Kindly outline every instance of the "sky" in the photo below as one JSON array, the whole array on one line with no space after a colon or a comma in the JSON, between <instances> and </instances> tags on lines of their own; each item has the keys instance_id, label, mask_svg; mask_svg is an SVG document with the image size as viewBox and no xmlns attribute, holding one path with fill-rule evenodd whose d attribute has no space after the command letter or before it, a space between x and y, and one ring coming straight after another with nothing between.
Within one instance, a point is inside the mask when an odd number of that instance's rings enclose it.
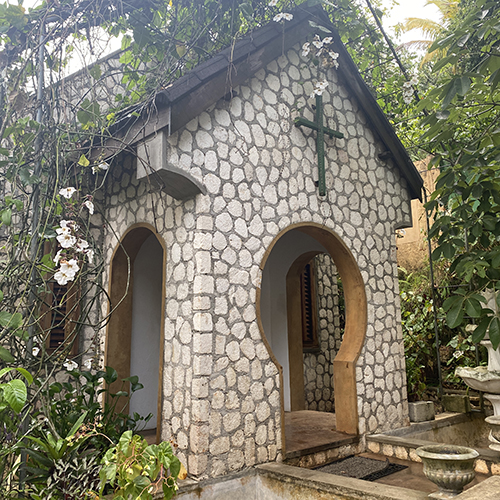
<instances>
[{"instance_id":1,"label":"sky","mask_svg":"<svg viewBox=\"0 0 500 500\"><path fill-rule=\"evenodd\" d=\"M433 5L426 5L427 0L398 0L399 5L394 6L389 17L383 20L383 27L388 30L392 27L410 17L414 17L430 19L435 21L439 21L439 10ZM404 42L421 38L421 33L417 30L413 30L413 31L403 34L399 41ZM392 4L391 0L383 0L383 3L388 6Z\"/></svg>"}]
</instances>

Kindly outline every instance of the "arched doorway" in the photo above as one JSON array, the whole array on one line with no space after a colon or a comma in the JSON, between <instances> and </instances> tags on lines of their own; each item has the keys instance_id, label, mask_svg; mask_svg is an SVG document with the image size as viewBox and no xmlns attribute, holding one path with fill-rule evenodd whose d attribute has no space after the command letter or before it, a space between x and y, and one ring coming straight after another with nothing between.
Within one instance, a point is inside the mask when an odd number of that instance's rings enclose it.
<instances>
[{"instance_id":1,"label":"arched doorway","mask_svg":"<svg viewBox=\"0 0 500 500\"><path fill-rule=\"evenodd\" d=\"M160 436L161 390L163 347L164 312L165 249L154 228L146 224L131 226L115 250L111 263L110 298L112 313L107 327L105 363L118 371L118 379L110 388L111 392L121 388L121 380L132 375L137 375L144 388L132 394L128 411L131 415L135 412L145 416L152 412L153 416L146 426L146 430L152 432L156 431L156 437Z\"/></svg>"},{"instance_id":2,"label":"arched doorway","mask_svg":"<svg viewBox=\"0 0 500 500\"><path fill-rule=\"evenodd\" d=\"M265 342L282 375L282 398L284 410L300 409L301 401L303 402L303 370L296 367L302 367L303 350L301 325L297 281L297 277L304 265L316 255L326 253L332 258L342 280L345 306L345 329L341 345L333 362L333 374L335 389L336 425L338 431L353 434L358 434L358 420L355 366L365 339L367 320L367 308L364 284L357 263L347 247L336 233L322 226L312 223L303 223L291 226L277 236L266 253L261 264L263 274L261 290L259 291L258 310L261 330ZM285 303L292 301L291 307Z\"/></svg>"}]
</instances>

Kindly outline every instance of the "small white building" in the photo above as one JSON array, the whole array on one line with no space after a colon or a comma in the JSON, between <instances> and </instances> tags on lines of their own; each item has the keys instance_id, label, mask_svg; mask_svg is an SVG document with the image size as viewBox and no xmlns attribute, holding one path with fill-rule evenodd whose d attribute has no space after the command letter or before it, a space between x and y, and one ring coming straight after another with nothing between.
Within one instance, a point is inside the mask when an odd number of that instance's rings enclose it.
<instances>
[{"instance_id":1,"label":"small white building","mask_svg":"<svg viewBox=\"0 0 500 500\"><path fill-rule=\"evenodd\" d=\"M359 438L358 450L364 446L363 435L409 424L397 273L395 230L411 224L410 201L420 197L421 178L321 8L297 11L292 21L264 26L187 74L157 96L154 113L117 125L117 140L127 142L136 154L123 155L111 166L101 202L105 221L102 238L107 268L105 275L112 307L116 307L101 338L105 364L115 367L122 378L136 373L146 388L133 395L130 411L155 414L151 424L161 438L177 442L177 454L194 477L216 477L260 463L283 460L287 445L284 432L285 412L308 409L336 413L337 430ZM315 123L313 86L324 79L329 83L322 96L322 125L342 134L343 139L324 134L325 196L318 189L318 132L294 122L298 116ZM302 45L316 34L309 21L331 28L339 68L324 69L302 54ZM337 293L339 274L344 298Z\"/></svg>"}]
</instances>

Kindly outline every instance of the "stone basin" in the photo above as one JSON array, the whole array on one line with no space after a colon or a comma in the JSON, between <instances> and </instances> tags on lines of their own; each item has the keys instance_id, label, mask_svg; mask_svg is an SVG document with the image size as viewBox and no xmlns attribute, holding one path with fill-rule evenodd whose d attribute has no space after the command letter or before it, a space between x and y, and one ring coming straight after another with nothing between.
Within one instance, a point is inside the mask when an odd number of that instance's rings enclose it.
<instances>
[{"instance_id":1,"label":"stone basin","mask_svg":"<svg viewBox=\"0 0 500 500\"><path fill-rule=\"evenodd\" d=\"M487 367L483 366L482 366L472 368L468 367L458 367L455 372L455 375L462 378L467 385L473 389L484 392L494 394L500 394L500 371L489 371Z\"/></svg>"}]
</instances>

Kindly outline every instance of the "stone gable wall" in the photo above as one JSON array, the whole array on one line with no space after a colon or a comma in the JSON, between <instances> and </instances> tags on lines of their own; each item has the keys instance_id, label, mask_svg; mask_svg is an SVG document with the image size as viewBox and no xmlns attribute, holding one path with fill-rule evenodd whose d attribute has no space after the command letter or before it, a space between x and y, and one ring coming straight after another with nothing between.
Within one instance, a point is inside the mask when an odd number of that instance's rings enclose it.
<instances>
[{"instance_id":1,"label":"stone gable wall","mask_svg":"<svg viewBox=\"0 0 500 500\"><path fill-rule=\"evenodd\" d=\"M367 289L368 323L366 342L356 367L360 433L375 432L403 425L407 420L403 342L400 324L394 228L410 220L410 203L405 181L391 164L377 159L382 148L367 124L367 120L332 69L328 74L330 85L323 96L327 125L346 134L343 140L325 138L327 198L321 199L313 182L318 179L315 133L293 127L293 118L300 113L313 120L310 95L315 80L323 78L307 59L301 58L299 45L258 73L246 84L235 89L237 96L228 102L222 99L169 138L168 161L200 179L208 192L184 203L156 191L149 189L148 183L135 181L133 160L129 159L111 169L103 201L105 254L108 265L119 239L133 223L147 222L156 227L167 248L162 438L176 440L178 455L195 477L214 477L260 463L282 459L279 373L262 339L256 316L256 297L261 278L260 264L268 247L280 231L298 222L316 222L336 232L345 242L357 261Z\"/></svg>"}]
</instances>

